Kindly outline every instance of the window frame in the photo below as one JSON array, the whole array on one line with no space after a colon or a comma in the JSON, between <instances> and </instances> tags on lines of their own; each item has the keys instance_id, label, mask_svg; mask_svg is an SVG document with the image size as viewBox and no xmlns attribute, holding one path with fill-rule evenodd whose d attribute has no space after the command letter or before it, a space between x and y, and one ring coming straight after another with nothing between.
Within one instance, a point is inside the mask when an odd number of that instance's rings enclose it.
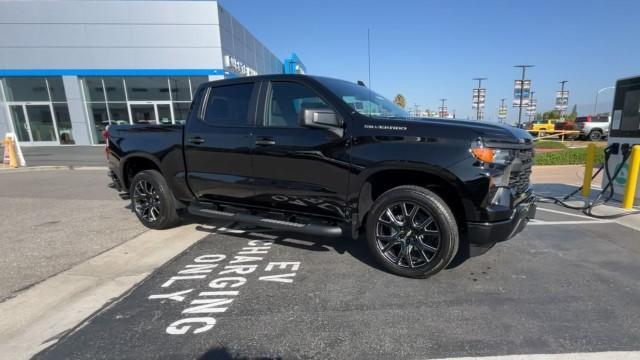
<instances>
[{"instance_id":1,"label":"window frame","mask_svg":"<svg viewBox=\"0 0 640 360\"><path fill-rule=\"evenodd\" d=\"M285 126L272 126L267 123L270 109L270 102L273 92L273 84L283 83L288 84L295 84L306 88L327 104L327 105L336 115L340 120L343 125L342 128L344 128L344 120L341 115L341 114L331 102L316 89L303 82L292 79L287 79L283 80L273 80L265 81L265 96L263 96L261 100L262 114L262 120L257 120L256 125L260 127L272 129L299 129L318 130L299 125L295 127Z\"/></svg>"},{"instance_id":2,"label":"window frame","mask_svg":"<svg viewBox=\"0 0 640 360\"><path fill-rule=\"evenodd\" d=\"M214 128L248 128L255 127L256 121L255 110L257 106L257 102L260 85L258 82L252 81L245 81L241 82L238 82L208 85L202 97L198 116L196 117L198 121L207 126ZM244 124L229 126L228 125L212 124L206 121L206 117L211 93L217 88L235 86L239 86L242 85L253 85L249 100L249 105L247 111L247 118Z\"/></svg>"}]
</instances>

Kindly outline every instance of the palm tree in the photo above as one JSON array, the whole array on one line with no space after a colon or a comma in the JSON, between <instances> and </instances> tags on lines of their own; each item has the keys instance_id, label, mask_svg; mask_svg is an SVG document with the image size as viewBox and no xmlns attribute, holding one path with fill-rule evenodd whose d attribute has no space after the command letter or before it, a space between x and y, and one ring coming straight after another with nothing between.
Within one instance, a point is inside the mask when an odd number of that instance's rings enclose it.
<instances>
[{"instance_id":1,"label":"palm tree","mask_svg":"<svg viewBox=\"0 0 640 360\"><path fill-rule=\"evenodd\" d=\"M394 98L393 102L397 105L401 107L401 108L405 108L406 104L406 100L404 96L401 94L397 94Z\"/></svg>"}]
</instances>

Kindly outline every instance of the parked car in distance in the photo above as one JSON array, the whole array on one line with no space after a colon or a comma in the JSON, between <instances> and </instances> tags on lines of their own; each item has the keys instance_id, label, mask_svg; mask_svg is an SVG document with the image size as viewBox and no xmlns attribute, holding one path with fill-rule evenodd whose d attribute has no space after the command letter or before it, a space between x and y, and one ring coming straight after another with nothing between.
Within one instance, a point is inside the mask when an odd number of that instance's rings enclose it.
<instances>
[{"instance_id":1,"label":"parked car in distance","mask_svg":"<svg viewBox=\"0 0 640 360\"><path fill-rule=\"evenodd\" d=\"M578 126L575 122L571 121L561 121L554 123L554 134L558 135L558 137L562 137L565 139L574 139L578 138L579 134Z\"/></svg>"},{"instance_id":2,"label":"parked car in distance","mask_svg":"<svg viewBox=\"0 0 640 360\"><path fill-rule=\"evenodd\" d=\"M601 115L593 116L589 115L589 116L576 117L576 123L579 130L580 131L579 136L580 139L586 139L594 141L600 140L608 137L611 117L607 115Z\"/></svg>"},{"instance_id":3,"label":"parked car in distance","mask_svg":"<svg viewBox=\"0 0 640 360\"><path fill-rule=\"evenodd\" d=\"M556 120L554 118L549 120L543 120L533 121L530 125L528 131L534 136L543 137L554 133Z\"/></svg>"},{"instance_id":4,"label":"parked car in distance","mask_svg":"<svg viewBox=\"0 0 640 360\"><path fill-rule=\"evenodd\" d=\"M479 254L519 233L535 214L535 198L529 181L533 157L532 137L523 130L501 125L458 120L425 118L415 119L390 101L361 85L336 79L299 75L266 75L222 80L202 84L196 92L186 124L111 125L106 132L107 155L113 187L129 194L134 213L145 226L158 230L176 225L184 211L205 217L318 236L328 236L359 239L362 233L372 255L387 271L404 276L424 278L443 270L457 254Z\"/></svg>"}]
</instances>

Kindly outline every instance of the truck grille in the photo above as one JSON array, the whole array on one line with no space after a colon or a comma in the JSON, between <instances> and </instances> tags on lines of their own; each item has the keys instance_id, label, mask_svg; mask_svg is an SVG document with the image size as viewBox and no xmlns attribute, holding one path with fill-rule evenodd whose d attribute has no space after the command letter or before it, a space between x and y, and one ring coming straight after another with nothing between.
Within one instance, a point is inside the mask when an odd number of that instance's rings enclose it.
<instances>
[{"instance_id":1,"label":"truck grille","mask_svg":"<svg viewBox=\"0 0 640 360\"><path fill-rule=\"evenodd\" d=\"M518 150L517 158L514 162L512 171L510 175L509 184L510 187L515 190L518 195L524 192L528 189L530 182L530 177L532 168L534 152L532 148L524 149Z\"/></svg>"}]
</instances>

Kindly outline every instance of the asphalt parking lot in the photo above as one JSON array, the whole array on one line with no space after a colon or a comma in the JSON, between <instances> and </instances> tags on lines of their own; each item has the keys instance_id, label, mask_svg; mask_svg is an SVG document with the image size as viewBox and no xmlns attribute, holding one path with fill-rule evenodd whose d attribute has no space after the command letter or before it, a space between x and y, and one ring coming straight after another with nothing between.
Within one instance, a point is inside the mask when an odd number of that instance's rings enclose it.
<instances>
[{"instance_id":1,"label":"asphalt parking lot","mask_svg":"<svg viewBox=\"0 0 640 360\"><path fill-rule=\"evenodd\" d=\"M313 238L227 224L228 229L204 223L197 229L208 235L164 265L122 297L116 299L36 356L40 359L163 358L433 358L519 354L542 354L640 350L640 297L639 232L610 221L594 220L549 204L542 204L535 220L516 238L496 246L483 256L470 259L427 280L412 280L388 274L373 264L362 242Z\"/></svg>"},{"instance_id":2,"label":"asphalt parking lot","mask_svg":"<svg viewBox=\"0 0 640 360\"><path fill-rule=\"evenodd\" d=\"M49 170L0 173L0 200L2 207L0 245L0 303L6 299L15 296L18 292L72 267L122 243L148 230L135 217L127 207L128 203L119 198L114 190L107 187L109 181L105 169L97 170Z\"/></svg>"}]
</instances>

